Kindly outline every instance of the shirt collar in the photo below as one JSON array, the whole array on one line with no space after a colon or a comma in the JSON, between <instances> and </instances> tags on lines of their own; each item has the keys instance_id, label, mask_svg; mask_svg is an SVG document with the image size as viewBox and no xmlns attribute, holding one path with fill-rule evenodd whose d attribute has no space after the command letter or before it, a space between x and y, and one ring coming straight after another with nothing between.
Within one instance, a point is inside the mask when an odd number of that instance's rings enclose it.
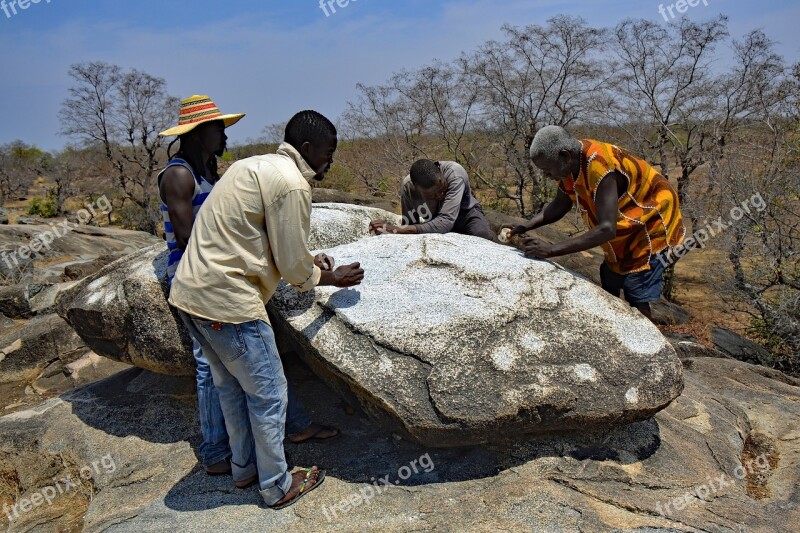
<instances>
[{"instance_id":1,"label":"shirt collar","mask_svg":"<svg viewBox=\"0 0 800 533\"><path fill-rule=\"evenodd\" d=\"M294 161L304 178L309 179L313 178L317 174L316 171L311 168L299 152L291 144L284 142L279 147L276 154L288 157Z\"/></svg>"}]
</instances>

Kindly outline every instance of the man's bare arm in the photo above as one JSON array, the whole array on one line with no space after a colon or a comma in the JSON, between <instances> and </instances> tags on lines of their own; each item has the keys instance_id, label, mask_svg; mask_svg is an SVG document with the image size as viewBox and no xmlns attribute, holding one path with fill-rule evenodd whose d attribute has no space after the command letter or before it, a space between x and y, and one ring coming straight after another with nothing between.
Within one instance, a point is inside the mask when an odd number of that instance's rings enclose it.
<instances>
[{"instance_id":1,"label":"man's bare arm","mask_svg":"<svg viewBox=\"0 0 800 533\"><path fill-rule=\"evenodd\" d=\"M544 258L561 256L590 249L605 243L614 238L616 234L619 192L624 191L627 184L626 178L618 172L614 172L607 175L599 185L595 199L598 224L590 230L576 237L550 245L535 237L525 239L523 246L528 256Z\"/></svg>"},{"instance_id":2,"label":"man's bare arm","mask_svg":"<svg viewBox=\"0 0 800 533\"><path fill-rule=\"evenodd\" d=\"M184 251L187 247L194 221L194 215L192 201L195 189L195 180L191 172L183 166L175 166L168 169L162 178L160 186L161 197L166 204L178 247Z\"/></svg>"},{"instance_id":3,"label":"man's bare arm","mask_svg":"<svg viewBox=\"0 0 800 533\"><path fill-rule=\"evenodd\" d=\"M559 188L556 197L549 203L544 208L541 212L536 215L525 224L515 226L507 225L502 227L512 229L511 235L520 235L534 229L554 223L562 219L571 209L573 205L572 201L568 195Z\"/></svg>"}]
</instances>

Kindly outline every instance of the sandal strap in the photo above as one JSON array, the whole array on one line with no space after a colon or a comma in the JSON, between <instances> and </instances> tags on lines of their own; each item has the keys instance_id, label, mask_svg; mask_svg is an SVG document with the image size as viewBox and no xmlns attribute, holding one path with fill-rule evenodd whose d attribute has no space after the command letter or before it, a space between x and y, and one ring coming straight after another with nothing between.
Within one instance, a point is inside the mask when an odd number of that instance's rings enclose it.
<instances>
[{"instance_id":1,"label":"sandal strap","mask_svg":"<svg viewBox=\"0 0 800 533\"><path fill-rule=\"evenodd\" d=\"M302 494L306 489L308 485L311 480L311 476L314 471L310 468L303 468L303 469L306 473L305 479L304 480L299 490L298 495Z\"/></svg>"}]
</instances>

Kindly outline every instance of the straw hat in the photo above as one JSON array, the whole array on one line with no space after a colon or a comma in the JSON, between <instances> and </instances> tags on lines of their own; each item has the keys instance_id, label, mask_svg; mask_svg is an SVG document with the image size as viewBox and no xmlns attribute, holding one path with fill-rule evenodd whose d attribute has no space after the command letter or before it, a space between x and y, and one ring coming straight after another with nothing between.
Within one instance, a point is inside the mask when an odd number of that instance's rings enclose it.
<instances>
[{"instance_id":1,"label":"straw hat","mask_svg":"<svg viewBox=\"0 0 800 533\"><path fill-rule=\"evenodd\" d=\"M182 135L202 124L210 121L223 120L226 128L231 126L240 120L246 114L233 114L223 115L208 95L195 95L182 100L179 115L179 125L161 132L159 136L169 136Z\"/></svg>"}]
</instances>

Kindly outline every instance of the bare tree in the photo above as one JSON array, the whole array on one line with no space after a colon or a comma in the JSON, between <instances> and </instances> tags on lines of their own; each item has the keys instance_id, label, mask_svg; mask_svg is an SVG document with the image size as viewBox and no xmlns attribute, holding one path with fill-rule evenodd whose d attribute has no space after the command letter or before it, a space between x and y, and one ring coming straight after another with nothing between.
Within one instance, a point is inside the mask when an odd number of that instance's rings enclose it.
<instances>
[{"instance_id":1,"label":"bare tree","mask_svg":"<svg viewBox=\"0 0 800 533\"><path fill-rule=\"evenodd\" d=\"M598 51L605 35L605 30L588 27L582 18L559 16L548 21L546 26L503 27L507 39L501 42L489 41L474 54L462 57L461 63L470 74L470 83L480 89L479 100L484 124L496 137L505 165L492 185L500 195L514 202L520 215L526 217L533 216L547 201L553 192L529 159L528 149L538 129L549 124L568 126L589 118L593 108L592 97L605 82L610 73L602 70Z\"/></svg>"},{"instance_id":2,"label":"bare tree","mask_svg":"<svg viewBox=\"0 0 800 533\"><path fill-rule=\"evenodd\" d=\"M0 207L10 198L14 198L25 194L31 186L34 180L41 172L44 164L46 153L33 146L19 140L0 146Z\"/></svg>"},{"instance_id":3,"label":"bare tree","mask_svg":"<svg viewBox=\"0 0 800 533\"><path fill-rule=\"evenodd\" d=\"M55 201L57 214L61 215L65 213L64 207L67 200L78 193L76 183L83 173L86 163L85 154L71 147L67 147L62 151L55 154L49 163L46 172L49 178L53 181L54 185L52 191L52 195Z\"/></svg>"},{"instance_id":4,"label":"bare tree","mask_svg":"<svg viewBox=\"0 0 800 533\"><path fill-rule=\"evenodd\" d=\"M561 16L549 20L546 26L504 27L506 39L501 42L490 41L475 53L463 56L453 64L436 63L413 72L399 72L384 85L369 87L359 85L359 99L350 105L344 117L351 139L372 138L381 142L383 153L376 165L354 169L360 180L373 191L384 189L386 175L420 157L453 159L461 163L480 184L491 189L497 197L511 203L520 215L530 216L542 207L552 192L529 160L528 149L538 128L548 124L568 125L586 118L592 108L591 96L604 82L604 73L595 59L605 31L588 27L583 19Z\"/></svg>"},{"instance_id":5,"label":"bare tree","mask_svg":"<svg viewBox=\"0 0 800 533\"><path fill-rule=\"evenodd\" d=\"M783 60L774 50L774 43L759 29L748 34L740 41L735 39L732 46L735 56L735 62L730 72L724 73L715 80L712 95L713 110L711 116L705 122L709 129L710 145L704 153L705 159L710 165L709 175L714 175L717 166L735 144L731 141L748 133L752 125L759 122L764 110L778 104L783 100L791 96L791 91L785 91L786 83L775 83L785 78L785 66ZM710 198L714 188L714 179L708 179L703 193L696 193L698 201Z\"/></svg>"},{"instance_id":6,"label":"bare tree","mask_svg":"<svg viewBox=\"0 0 800 533\"><path fill-rule=\"evenodd\" d=\"M399 178L411 162L423 154L420 145L424 139L427 111L409 101L397 88L406 86L413 74L408 72L402 72L393 76L386 85L372 87L359 84L357 88L359 92L356 102L350 102L343 116L343 136L346 141L357 144L360 139L373 139L377 141L378 153L374 153L372 162L362 161L356 153L342 153L340 157L342 163L351 167L357 180L371 192L379 194L387 192L393 186L390 181L393 176Z\"/></svg>"},{"instance_id":7,"label":"bare tree","mask_svg":"<svg viewBox=\"0 0 800 533\"><path fill-rule=\"evenodd\" d=\"M748 95L751 107L747 126L734 130L725 146L732 146L712 169L712 178L721 196L718 211L731 221L721 244L727 253L731 269L714 269L714 281L732 308L749 316L751 321L751 331L773 351L773 359L763 363L796 373L800 372L800 195L800 148L797 141L797 134L800 124L800 65L795 65L792 70L785 68L759 83L753 84ZM749 209L738 209L747 202Z\"/></svg>"},{"instance_id":8,"label":"bare tree","mask_svg":"<svg viewBox=\"0 0 800 533\"><path fill-rule=\"evenodd\" d=\"M281 144L284 140L286 126L288 122L283 122L279 123L274 123L267 126L262 130L263 140L268 144Z\"/></svg>"},{"instance_id":9,"label":"bare tree","mask_svg":"<svg viewBox=\"0 0 800 533\"><path fill-rule=\"evenodd\" d=\"M481 140L475 133L474 111L477 107L477 89L469 86L464 72L455 65L448 65L439 62L412 72L404 71L393 76L384 87L360 87L361 98L357 106L351 105L344 119L352 143L361 138L377 134L382 141L384 151L377 166L358 167L357 178L375 192L392 186L386 180L387 175L404 175L412 161L421 157L432 159L452 159L464 165L471 174L483 172L482 162L488 151L475 147ZM343 154L343 163L349 163L357 154Z\"/></svg>"},{"instance_id":10,"label":"bare tree","mask_svg":"<svg viewBox=\"0 0 800 533\"><path fill-rule=\"evenodd\" d=\"M74 138L86 146L100 145L121 193L121 207L129 203L139 212L134 216L136 228L156 234L159 227L159 216L154 174L163 162L163 141L157 133L171 125L179 105L179 100L167 94L164 80L137 70L124 72L119 67L100 62L74 64L68 73L76 84L70 90L70 97L63 102L60 114L63 133Z\"/></svg>"},{"instance_id":11,"label":"bare tree","mask_svg":"<svg viewBox=\"0 0 800 533\"><path fill-rule=\"evenodd\" d=\"M615 78L609 116L618 125L625 130L633 143L632 148L658 164L663 175L671 178L670 155L674 155L680 167L680 173L677 177L679 199L683 205L688 205L688 188L690 175L704 162L702 155L707 149L712 140L702 123L713 112L711 95L715 92L715 81L710 68L716 46L727 36L727 17L722 16L701 24L684 17L674 24L665 26L649 20L626 20L619 24L614 31L619 74Z\"/></svg>"}]
</instances>

